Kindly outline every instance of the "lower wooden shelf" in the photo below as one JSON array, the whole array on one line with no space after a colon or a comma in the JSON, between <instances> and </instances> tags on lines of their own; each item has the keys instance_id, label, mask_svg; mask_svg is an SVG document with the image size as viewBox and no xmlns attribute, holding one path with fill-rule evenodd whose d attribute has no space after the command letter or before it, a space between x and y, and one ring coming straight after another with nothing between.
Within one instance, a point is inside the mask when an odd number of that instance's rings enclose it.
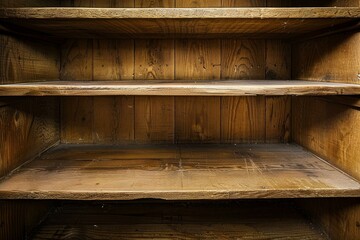
<instances>
[{"instance_id":1,"label":"lower wooden shelf","mask_svg":"<svg viewBox=\"0 0 360 240\"><path fill-rule=\"evenodd\" d=\"M305 239L309 240L316 239L327 239L322 232L300 214L292 204L278 202L272 203L251 200L251 202L220 202L216 201L210 202L170 202L149 203L143 202L119 203L66 203L56 209L38 228L33 235L33 239L163 239L266 239Z\"/></svg>"},{"instance_id":2,"label":"lower wooden shelf","mask_svg":"<svg viewBox=\"0 0 360 240\"><path fill-rule=\"evenodd\" d=\"M360 196L360 184L356 181L332 166L296 145L281 144L224 145L208 144L206 145L126 145L122 146L84 145L59 145L49 150L34 160L14 172L0 182L0 199L65 199L88 200L119 200L149 198L164 199L227 199L250 198L347 197Z\"/></svg>"}]
</instances>

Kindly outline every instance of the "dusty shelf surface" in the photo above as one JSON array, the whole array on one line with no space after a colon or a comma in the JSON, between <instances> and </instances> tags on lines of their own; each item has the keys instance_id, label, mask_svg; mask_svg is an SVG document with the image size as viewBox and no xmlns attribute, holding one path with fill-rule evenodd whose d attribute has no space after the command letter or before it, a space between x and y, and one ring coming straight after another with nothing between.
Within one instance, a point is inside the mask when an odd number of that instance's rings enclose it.
<instances>
[{"instance_id":1,"label":"dusty shelf surface","mask_svg":"<svg viewBox=\"0 0 360 240\"><path fill-rule=\"evenodd\" d=\"M0 18L3 23L3 28L8 28L14 31L22 32L27 29L46 36L66 38L71 37L83 38L124 37L194 37L198 36L211 37L239 36L250 37L265 37L280 36L285 38L326 29L355 20L360 17L360 9L355 7L342 7L330 8L318 7L316 8L115 8L12 8L0 9Z\"/></svg>"},{"instance_id":2,"label":"dusty shelf surface","mask_svg":"<svg viewBox=\"0 0 360 240\"><path fill-rule=\"evenodd\" d=\"M65 203L60 206L44 221L33 235L33 239L251 239L310 239L327 239L323 233L296 211L295 207L291 204L280 202L243 201L237 202L158 202L143 202L119 203Z\"/></svg>"},{"instance_id":3,"label":"dusty shelf surface","mask_svg":"<svg viewBox=\"0 0 360 240\"><path fill-rule=\"evenodd\" d=\"M360 84L354 84L289 80L201 80L197 81L193 80L134 80L132 81L54 81L10 84L0 85L0 96L90 96L113 95L146 95L169 96L244 96L267 95L355 95L360 94Z\"/></svg>"},{"instance_id":4,"label":"dusty shelf surface","mask_svg":"<svg viewBox=\"0 0 360 240\"><path fill-rule=\"evenodd\" d=\"M175 200L210 199L275 198L343 197L349 197L360 196L360 184L337 169L296 145L278 144L224 145L209 144L205 145L126 145L122 146L84 145L60 145L49 150L1 181L0 186L0 199L55 199L90 200L124 200L148 198Z\"/></svg>"}]
</instances>

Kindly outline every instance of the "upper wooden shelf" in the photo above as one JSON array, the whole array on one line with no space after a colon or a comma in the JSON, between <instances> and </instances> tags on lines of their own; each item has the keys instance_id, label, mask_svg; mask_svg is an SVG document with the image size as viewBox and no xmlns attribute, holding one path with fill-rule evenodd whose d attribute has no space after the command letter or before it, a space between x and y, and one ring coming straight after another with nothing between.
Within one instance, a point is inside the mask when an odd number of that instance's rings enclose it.
<instances>
[{"instance_id":1,"label":"upper wooden shelf","mask_svg":"<svg viewBox=\"0 0 360 240\"><path fill-rule=\"evenodd\" d=\"M338 7L334 8L8 8L0 9L0 17L3 23L3 28L24 32L26 29L33 30L38 34L43 34L49 37L74 38L92 38L151 37L157 37L161 36L172 37L207 37L211 36L220 37L232 36L263 37L275 36L279 37L292 37L297 35L316 31L354 20L360 17L360 9L353 7Z\"/></svg>"},{"instance_id":2,"label":"upper wooden shelf","mask_svg":"<svg viewBox=\"0 0 360 240\"><path fill-rule=\"evenodd\" d=\"M224 145L216 144L194 145L127 145L123 146L101 145L77 145L60 145L48 151L30 163L22 167L0 182L0 199L59 199L88 200L119 200L149 198L172 199L226 199L249 198L347 197L360 197L360 184L356 181L332 166L296 145L278 144Z\"/></svg>"},{"instance_id":3,"label":"upper wooden shelf","mask_svg":"<svg viewBox=\"0 0 360 240\"><path fill-rule=\"evenodd\" d=\"M0 96L88 96L121 95L140 95L173 96L244 96L267 95L356 95L360 94L360 85L354 84L302 81L290 80L286 81L272 80L218 80L204 81L164 80L134 80L130 81L55 81L41 82L0 85Z\"/></svg>"}]
</instances>

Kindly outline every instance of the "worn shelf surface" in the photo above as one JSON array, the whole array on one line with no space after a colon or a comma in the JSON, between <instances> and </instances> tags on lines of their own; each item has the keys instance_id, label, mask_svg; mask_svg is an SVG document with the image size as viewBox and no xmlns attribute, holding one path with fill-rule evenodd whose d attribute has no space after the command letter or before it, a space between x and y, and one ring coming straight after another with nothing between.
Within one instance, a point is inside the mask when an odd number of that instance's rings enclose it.
<instances>
[{"instance_id":1,"label":"worn shelf surface","mask_svg":"<svg viewBox=\"0 0 360 240\"><path fill-rule=\"evenodd\" d=\"M360 94L360 85L355 84L320 82L302 81L254 80L235 80L213 81L189 81L177 80L173 81L161 80L137 80L135 81L53 81L0 85L0 96L85 96L108 95L148 95L171 96L240 96L263 95L355 95Z\"/></svg>"},{"instance_id":2,"label":"worn shelf surface","mask_svg":"<svg viewBox=\"0 0 360 240\"><path fill-rule=\"evenodd\" d=\"M258 201L252 202L190 202L142 202L92 203L68 203L61 206L43 222L35 233L32 239L250 239L300 239L318 239L326 239L325 235L310 222L302 217L291 204L285 203L262 202Z\"/></svg>"},{"instance_id":3,"label":"worn shelf surface","mask_svg":"<svg viewBox=\"0 0 360 240\"><path fill-rule=\"evenodd\" d=\"M8 28L14 31L23 32L27 29L34 30L39 34L43 34L51 37L59 37L63 38L72 37L100 38L107 37L125 37L134 36L153 37L165 36L176 37L189 36L193 37L200 36L224 36L268 37L273 36L292 37L296 35L313 32L340 24L355 20L360 17L360 8L342 7L334 8L196 8L116 8L14 8L0 9L0 17L3 22L3 28Z\"/></svg>"},{"instance_id":4,"label":"worn shelf surface","mask_svg":"<svg viewBox=\"0 0 360 240\"><path fill-rule=\"evenodd\" d=\"M360 184L330 165L310 153L295 145L279 144L255 144L253 145L140 145L118 146L80 145L60 145L51 149L33 161L19 169L0 183L0 198L7 199L94 199L92 200L153 198L166 199L217 199L321 197L360 196Z\"/></svg>"}]
</instances>

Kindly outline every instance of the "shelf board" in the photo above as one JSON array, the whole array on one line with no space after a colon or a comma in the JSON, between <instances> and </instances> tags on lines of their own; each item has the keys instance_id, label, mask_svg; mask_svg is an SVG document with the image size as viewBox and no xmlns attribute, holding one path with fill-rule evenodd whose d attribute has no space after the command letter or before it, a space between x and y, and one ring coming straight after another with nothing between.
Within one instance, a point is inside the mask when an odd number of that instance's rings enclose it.
<instances>
[{"instance_id":1,"label":"shelf board","mask_svg":"<svg viewBox=\"0 0 360 240\"><path fill-rule=\"evenodd\" d=\"M177 203L171 202L142 202L92 203L69 203L58 206L38 228L31 239L138 239L246 239L250 240L261 239L303 239L314 240L327 239L323 233L307 220L298 213L293 205L283 202L268 202L252 201L251 203L242 201L238 202L184 202Z\"/></svg>"},{"instance_id":2,"label":"shelf board","mask_svg":"<svg viewBox=\"0 0 360 240\"><path fill-rule=\"evenodd\" d=\"M48 151L33 161L19 169L0 183L0 199L59 199L88 200L121 200L147 198L166 199L226 199L249 198L293 198L324 197L349 197L360 196L360 184L332 166L296 145L278 144L228 145L213 145L136 145L114 146L90 145L60 145Z\"/></svg>"},{"instance_id":3,"label":"shelf board","mask_svg":"<svg viewBox=\"0 0 360 240\"><path fill-rule=\"evenodd\" d=\"M355 95L360 94L360 84L333 83L327 82L296 81L294 80L289 81L269 80L228 80L192 81L176 80L172 81L166 80L137 80L135 81L54 81L11 84L0 85L0 96L90 96L113 95L146 95L169 96L244 96L267 95Z\"/></svg>"},{"instance_id":4,"label":"shelf board","mask_svg":"<svg viewBox=\"0 0 360 240\"><path fill-rule=\"evenodd\" d=\"M44 34L49 37L72 38L89 38L154 37L212 37L240 36L249 37L292 37L306 33L310 33L352 21L356 21L360 16L360 9L355 7L336 7L329 8L320 7L316 8L8 8L0 9L0 17L4 27L14 30L19 27L18 31L23 33L25 28L34 31L40 34Z\"/></svg>"}]
</instances>

